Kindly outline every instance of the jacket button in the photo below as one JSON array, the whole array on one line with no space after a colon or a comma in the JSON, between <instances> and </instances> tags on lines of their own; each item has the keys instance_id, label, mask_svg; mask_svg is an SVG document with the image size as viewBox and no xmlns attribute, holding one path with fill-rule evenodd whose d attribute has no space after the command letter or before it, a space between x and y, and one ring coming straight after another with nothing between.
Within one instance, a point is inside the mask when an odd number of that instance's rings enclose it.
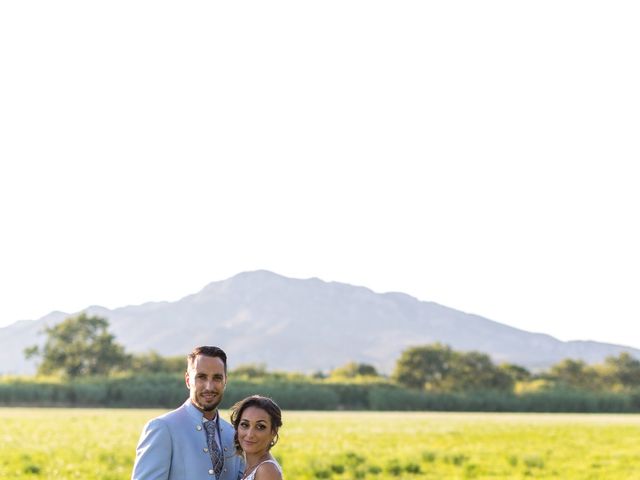
<instances>
[{"instance_id":1,"label":"jacket button","mask_svg":"<svg viewBox=\"0 0 640 480\"><path fill-rule=\"evenodd\" d=\"M213 469L209 469L208 472L209 475L213 475L214 474L214 470Z\"/></svg>"},{"instance_id":2,"label":"jacket button","mask_svg":"<svg viewBox=\"0 0 640 480\"><path fill-rule=\"evenodd\" d=\"M203 448L203 452L208 453L208 448L204 447L206 448Z\"/></svg>"},{"instance_id":3,"label":"jacket button","mask_svg":"<svg viewBox=\"0 0 640 480\"><path fill-rule=\"evenodd\" d=\"M198 431L202 430L202 426L201 425L197 425L196 427L196 431L197 429Z\"/></svg>"}]
</instances>

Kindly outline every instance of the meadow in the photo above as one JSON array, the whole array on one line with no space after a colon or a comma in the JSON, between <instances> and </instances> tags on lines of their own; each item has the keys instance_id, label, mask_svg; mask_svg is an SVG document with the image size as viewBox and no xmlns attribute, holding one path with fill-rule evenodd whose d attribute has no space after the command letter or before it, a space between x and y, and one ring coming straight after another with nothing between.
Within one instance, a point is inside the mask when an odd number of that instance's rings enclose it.
<instances>
[{"instance_id":1,"label":"meadow","mask_svg":"<svg viewBox=\"0 0 640 480\"><path fill-rule=\"evenodd\" d=\"M534 478L619 480L640 478L640 415L578 414L511 414L489 413L301 412L286 411L279 444L272 451L281 463L287 480L324 479L524 479ZM0 408L0 479L82 479L123 480L129 478L136 444L141 428L147 420L164 411L158 410Z\"/></svg>"}]
</instances>

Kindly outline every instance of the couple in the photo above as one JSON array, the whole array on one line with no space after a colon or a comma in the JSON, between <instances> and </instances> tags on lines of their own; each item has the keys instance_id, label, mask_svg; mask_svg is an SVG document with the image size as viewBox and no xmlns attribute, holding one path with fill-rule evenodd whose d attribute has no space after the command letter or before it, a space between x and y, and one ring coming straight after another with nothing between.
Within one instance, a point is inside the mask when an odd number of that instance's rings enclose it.
<instances>
[{"instance_id":1,"label":"couple","mask_svg":"<svg viewBox=\"0 0 640 480\"><path fill-rule=\"evenodd\" d=\"M282 480L281 468L269 452L278 439L278 429L282 425L280 408L270 399L258 395L245 398L232 407L231 421L232 425L221 419L217 408L222 400L227 379L227 358L225 352L218 347L202 346L194 349L187 357L186 385L190 392L190 398L178 409L151 420L144 426L136 451L136 459L132 474L133 480Z\"/></svg>"}]
</instances>

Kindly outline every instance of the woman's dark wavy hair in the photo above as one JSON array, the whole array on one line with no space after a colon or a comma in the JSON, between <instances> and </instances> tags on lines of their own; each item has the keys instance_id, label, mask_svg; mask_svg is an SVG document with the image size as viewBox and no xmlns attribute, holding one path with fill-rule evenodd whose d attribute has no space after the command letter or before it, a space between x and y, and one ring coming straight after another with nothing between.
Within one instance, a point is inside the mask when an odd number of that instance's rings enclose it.
<instances>
[{"instance_id":1,"label":"woman's dark wavy hair","mask_svg":"<svg viewBox=\"0 0 640 480\"><path fill-rule=\"evenodd\" d=\"M264 410L270 417L272 430L276 435L268 448L269 449L277 443L278 439L278 431L282 424L281 411L278 405L270 398L258 395L252 395L234 404L231 408L231 422L235 430L234 439L234 444L237 455L241 455L243 451L239 443L237 434L240 421L245 410L250 407L255 407Z\"/></svg>"}]
</instances>

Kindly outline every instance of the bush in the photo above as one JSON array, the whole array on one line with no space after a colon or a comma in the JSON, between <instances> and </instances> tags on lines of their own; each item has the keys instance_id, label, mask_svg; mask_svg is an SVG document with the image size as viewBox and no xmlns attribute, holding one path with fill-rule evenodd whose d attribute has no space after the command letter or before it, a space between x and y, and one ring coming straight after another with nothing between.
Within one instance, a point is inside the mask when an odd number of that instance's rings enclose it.
<instances>
[{"instance_id":1,"label":"bush","mask_svg":"<svg viewBox=\"0 0 640 480\"><path fill-rule=\"evenodd\" d=\"M611 393L602 393L562 389L549 389L523 393L519 395L494 391L476 392L438 393L407 389L388 383L357 384L266 378L251 380L229 381L222 405L225 409L246 396L259 394L271 397L285 410L335 410L340 409L390 411L468 411L531 412L600 412L623 413L640 412L640 391ZM159 373L152 375L109 377L96 377L68 382L50 379L16 377L0 381L0 405L33 406L127 407L136 408L176 408L188 397L183 374Z\"/></svg>"}]
</instances>

